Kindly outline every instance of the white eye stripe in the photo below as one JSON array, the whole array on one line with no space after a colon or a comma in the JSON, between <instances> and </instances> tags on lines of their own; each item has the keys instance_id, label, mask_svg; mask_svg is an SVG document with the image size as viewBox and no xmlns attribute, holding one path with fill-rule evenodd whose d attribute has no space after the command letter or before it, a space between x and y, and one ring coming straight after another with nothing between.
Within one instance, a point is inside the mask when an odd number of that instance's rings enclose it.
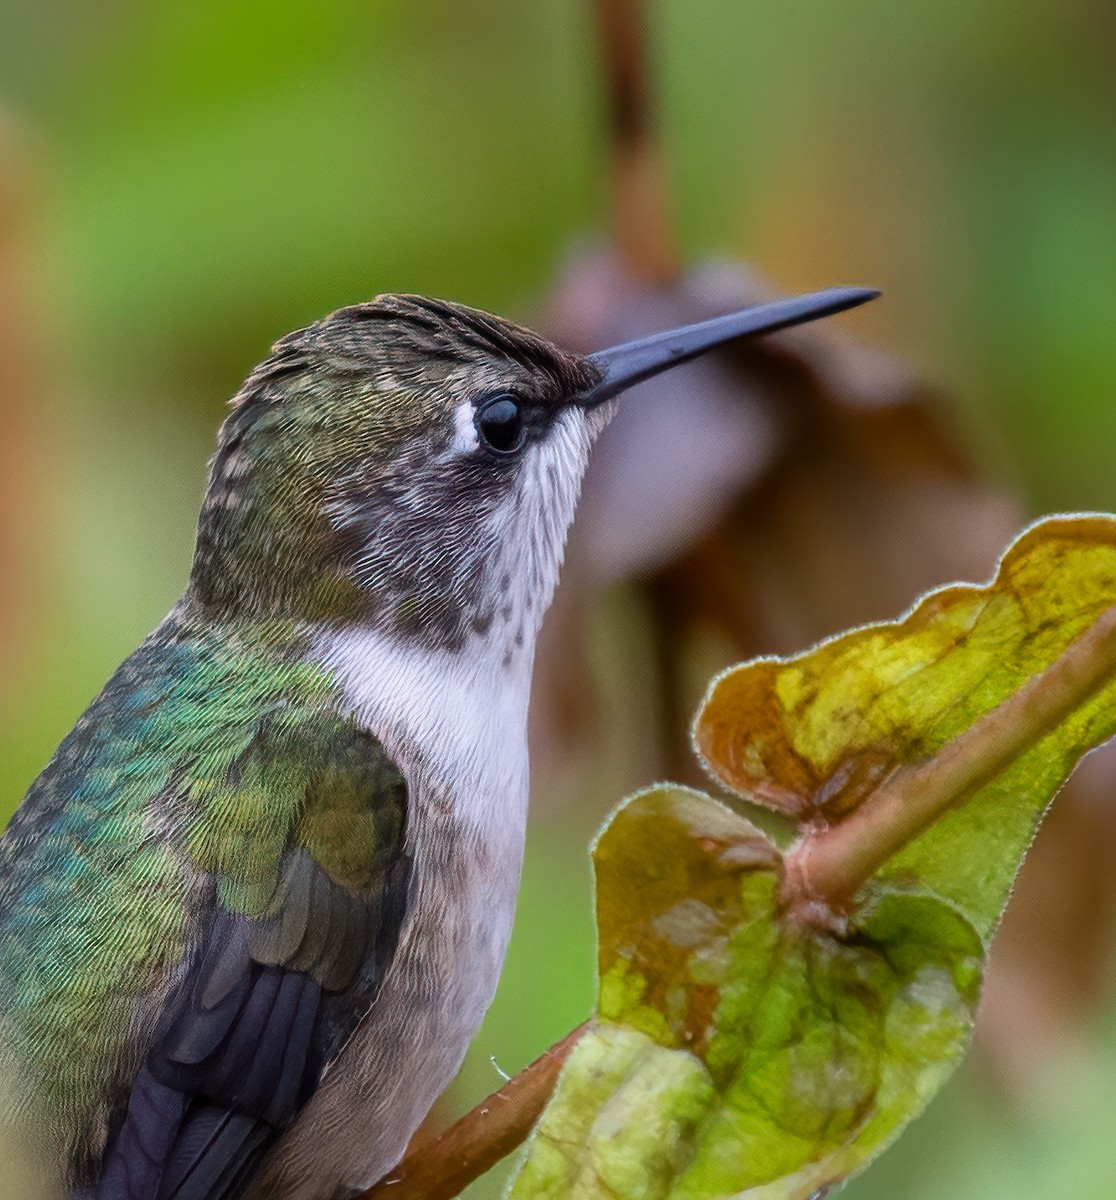
<instances>
[{"instance_id":1,"label":"white eye stripe","mask_svg":"<svg viewBox=\"0 0 1116 1200\"><path fill-rule=\"evenodd\" d=\"M475 423L475 405L470 401L465 401L457 406L454 412L454 432L451 444L451 449L454 453L465 455L478 449L479 445L478 435Z\"/></svg>"}]
</instances>

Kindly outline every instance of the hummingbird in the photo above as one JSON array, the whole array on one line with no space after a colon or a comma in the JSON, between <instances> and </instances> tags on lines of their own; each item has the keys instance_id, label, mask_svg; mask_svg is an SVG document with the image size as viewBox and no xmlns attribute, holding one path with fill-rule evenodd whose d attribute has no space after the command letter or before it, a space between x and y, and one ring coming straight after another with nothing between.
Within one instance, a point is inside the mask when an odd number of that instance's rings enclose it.
<instances>
[{"instance_id":1,"label":"hummingbird","mask_svg":"<svg viewBox=\"0 0 1116 1200\"><path fill-rule=\"evenodd\" d=\"M524 845L528 790L527 713L535 638L554 589L590 448L625 389L735 338L758 335L854 307L878 293L850 287L774 302L581 357L497 316L420 296L382 295L283 337L237 393L216 440L188 584L169 615L111 677L27 792L0 843L0 1121L17 1128L70 1200L339 1200L354 1197L393 1167L436 1098L451 1081L494 993L512 923Z\"/></svg>"}]
</instances>

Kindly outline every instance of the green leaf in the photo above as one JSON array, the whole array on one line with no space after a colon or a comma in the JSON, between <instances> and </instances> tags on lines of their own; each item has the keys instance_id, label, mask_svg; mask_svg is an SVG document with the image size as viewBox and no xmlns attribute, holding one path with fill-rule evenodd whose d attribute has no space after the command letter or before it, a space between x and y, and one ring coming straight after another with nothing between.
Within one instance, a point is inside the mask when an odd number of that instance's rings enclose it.
<instances>
[{"instance_id":1,"label":"green leaf","mask_svg":"<svg viewBox=\"0 0 1116 1200\"><path fill-rule=\"evenodd\" d=\"M701 793L664 785L634 796L615 813L594 846L599 938L598 1024L571 1055L553 1100L533 1135L510 1197L793 1200L823 1194L869 1162L926 1103L960 1060L967 1046L989 944L1020 861L1046 806L1079 757L1116 730L1116 518L1053 518L1026 531L1006 555L988 587L955 586L929 595L899 622L856 630L790 660L762 660L733 669L714 682L695 724L695 741L709 771L739 796L792 817L800 837L785 854L742 814Z\"/></svg>"}]
</instances>

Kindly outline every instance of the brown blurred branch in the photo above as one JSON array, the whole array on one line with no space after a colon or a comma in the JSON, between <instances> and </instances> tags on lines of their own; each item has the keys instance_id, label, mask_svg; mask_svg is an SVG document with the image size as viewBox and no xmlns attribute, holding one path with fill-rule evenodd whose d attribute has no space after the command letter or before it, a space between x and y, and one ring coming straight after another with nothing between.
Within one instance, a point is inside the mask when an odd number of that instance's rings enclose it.
<instances>
[{"instance_id":1,"label":"brown blurred branch","mask_svg":"<svg viewBox=\"0 0 1116 1200\"><path fill-rule=\"evenodd\" d=\"M433 1138L421 1138L411 1145L401 1164L365 1193L364 1200L450 1200L524 1142L550 1098L562 1066L573 1047L590 1026L588 1022L580 1026L444 1132Z\"/></svg>"},{"instance_id":2,"label":"brown blurred branch","mask_svg":"<svg viewBox=\"0 0 1116 1200\"><path fill-rule=\"evenodd\" d=\"M680 273L680 256L675 242L665 159L658 136L647 59L647 15L644 0L594 0L600 32L611 138L611 195L614 237L622 258L634 277L650 283L663 284L674 281Z\"/></svg>"}]
</instances>

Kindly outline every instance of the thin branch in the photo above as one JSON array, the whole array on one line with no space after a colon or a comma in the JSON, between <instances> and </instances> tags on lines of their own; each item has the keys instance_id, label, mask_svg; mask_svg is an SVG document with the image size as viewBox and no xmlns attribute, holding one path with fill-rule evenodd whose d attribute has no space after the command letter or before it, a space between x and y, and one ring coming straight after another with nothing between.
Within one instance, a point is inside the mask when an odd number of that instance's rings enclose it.
<instances>
[{"instance_id":1,"label":"thin branch","mask_svg":"<svg viewBox=\"0 0 1116 1200\"><path fill-rule=\"evenodd\" d=\"M644 0L595 0L602 50L611 138L613 234L620 254L632 275L656 285L674 281L680 272L680 256L675 242L665 160L654 115L647 58L647 19Z\"/></svg>"},{"instance_id":2,"label":"thin branch","mask_svg":"<svg viewBox=\"0 0 1116 1200\"><path fill-rule=\"evenodd\" d=\"M585 1022L440 1135L413 1143L401 1163L365 1194L362 1200L451 1200L524 1141L551 1097L562 1066L572 1049L591 1023Z\"/></svg>"},{"instance_id":3,"label":"thin branch","mask_svg":"<svg viewBox=\"0 0 1116 1200\"><path fill-rule=\"evenodd\" d=\"M1029 747L1049 733L1100 688L1111 681L1116 668L1116 608L1108 609L1052 664L927 761L895 770L858 809L838 824L807 832L787 855L783 899L788 906L806 912L820 902L831 908L842 909L869 877L951 808L961 805L1000 774Z\"/></svg>"}]
</instances>

